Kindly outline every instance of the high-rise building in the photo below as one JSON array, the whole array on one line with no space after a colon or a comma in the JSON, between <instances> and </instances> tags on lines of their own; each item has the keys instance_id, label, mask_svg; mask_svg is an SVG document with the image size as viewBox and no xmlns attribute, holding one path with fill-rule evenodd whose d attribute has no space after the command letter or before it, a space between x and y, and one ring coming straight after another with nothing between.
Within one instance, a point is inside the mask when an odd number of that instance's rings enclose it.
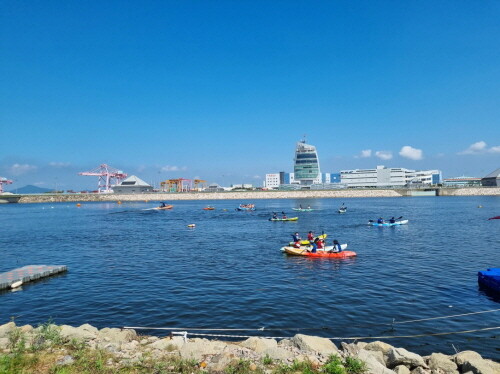
<instances>
[{"instance_id":1,"label":"high-rise building","mask_svg":"<svg viewBox=\"0 0 500 374\"><path fill-rule=\"evenodd\" d=\"M322 178L316 147L305 143L305 140L299 141L296 146L294 164L294 179L302 185L309 185L322 182Z\"/></svg>"}]
</instances>

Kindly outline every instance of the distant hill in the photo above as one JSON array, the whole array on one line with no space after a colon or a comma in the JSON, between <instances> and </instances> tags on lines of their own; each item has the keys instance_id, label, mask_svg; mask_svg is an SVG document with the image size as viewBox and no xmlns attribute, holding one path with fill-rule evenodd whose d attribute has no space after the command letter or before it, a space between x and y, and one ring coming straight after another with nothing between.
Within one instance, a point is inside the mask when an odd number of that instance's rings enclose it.
<instances>
[{"instance_id":1,"label":"distant hill","mask_svg":"<svg viewBox=\"0 0 500 374\"><path fill-rule=\"evenodd\" d=\"M53 189L43 188L32 185L27 185L25 186L20 188L10 189L9 192L10 192L18 194L36 194L50 192L54 191Z\"/></svg>"}]
</instances>

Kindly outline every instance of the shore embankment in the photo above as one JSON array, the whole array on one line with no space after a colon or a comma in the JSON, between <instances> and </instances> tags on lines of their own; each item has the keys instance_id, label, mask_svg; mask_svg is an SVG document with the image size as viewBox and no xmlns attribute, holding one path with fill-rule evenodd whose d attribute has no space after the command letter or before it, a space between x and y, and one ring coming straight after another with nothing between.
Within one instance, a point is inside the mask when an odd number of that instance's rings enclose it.
<instances>
[{"instance_id":1,"label":"shore embankment","mask_svg":"<svg viewBox=\"0 0 500 374\"><path fill-rule=\"evenodd\" d=\"M298 334L291 338L278 340L270 338L250 337L240 342L229 342L196 338L191 339L179 335L164 337L139 335L132 329L104 328L100 330L88 324L77 327L65 325L59 326L47 323L35 328L29 325L17 326L13 321L0 326L0 372L77 373L82 371L96 373L233 373L312 373L353 374L361 373L384 374L444 374L472 373L491 374L500 373L500 363L482 358L478 352L465 351L450 355L435 352L425 357L402 348L396 348L382 341L349 343L343 342L336 344L327 338Z\"/></svg>"},{"instance_id":2,"label":"shore embankment","mask_svg":"<svg viewBox=\"0 0 500 374\"><path fill-rule=\"evenodd\" d=\"M338 190L310 190L288 191L255 191L233 192L194 192L172 193L117 194L113 193L107 194L49 194L21 195L19 203L77 202L90 202L143 201L168 201L191 200L238 200L244 202L262 199L298 199L321 198L371 198L412 196L412 191L415 193L424 190L398 189L340 189ZM439 196L500 196L500 188L439 188L429 190Z\"/></svg>"}]
</instances>

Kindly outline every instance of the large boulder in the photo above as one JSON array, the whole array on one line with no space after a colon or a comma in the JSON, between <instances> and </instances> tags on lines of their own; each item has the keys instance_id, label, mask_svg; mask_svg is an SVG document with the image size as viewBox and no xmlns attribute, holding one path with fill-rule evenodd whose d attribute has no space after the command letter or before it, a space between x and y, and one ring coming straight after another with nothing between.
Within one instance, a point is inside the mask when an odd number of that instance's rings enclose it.
<instances>
[{"instance_id":1,"label":"large boulder","mask_svg":"<svg viewBox=\"0 0 500 374\"><path fill-rule=\"evenodd\" d=\"M465 361L463 365L462 364L462 369L464 372L471 371L475 374L496 374L500 373L500 371L493 367L488 361L489 360L479 359L472 359L468 361Z\"/></svg>"},{"instance_id":2,"label":"large boulder","mask_svg":"<svg viewBox=\"0 0 500 374\"><path fill-rule=\"evenodd\" d=\"M410 374L410 369L403 365L398 365L392 370L397 374Z\"/></svg>"},{"instance_id":3,"label":"large boulder","mask_svg":"<svg viewBox=\"0 0 500 374\"><path fill-rule=\"evenodd\" d=\"M171 338L166 338L158 340L148 345L148 347L155 349L164 350L170 352L175 350L179 350L185 343L183 337L179 336L175 336Z\"/></svg>"},{"instance_id":4,"label":"large boulder","mask_svg":"<svg viewBox=\"0 0 500 374\"><path fill-rule=\"evenodd\" d=\"M410 352L403 348L391 348L387 353L387 367L393 368L399 365L404 365L410 368L423 367L428 368L424 360L420 355Z\"/></svg>"},{"instance_id":5,"label":"large boulder","mask_svg":"<svg viewBox=\"0 0 500 374\"><path fill-rule=\"evenodd\" d=\"M480 354L476 352L472 351L463 351L453 356L455 361L459 368L461 368L463 364L467 361L474 360L481 360L482 358Z\"/></svg>"},{"instance_id":6,"label":"large boulder","mask_svg":"<svg viewBox=\"0 0 500 374\"><path fill-rule=\"evenodd\" d=\"M326 338L305 335L301 334L297 334L291 339L294 345L302 351L307 352L318 353L327 356L333 354L341 355L338 349L332 341Z\"/></svg>"},{"instance_id":7,"label":"large boulder","mask_svg":"<svg viewBox=\"0 0 500 374\"><path fill-rule=\"evenodd\" d=\"M464 351L455 355L454 359L456 363L463 373L471 371L475 374L479 374L500 373L500 364L496 363L492 361L483 359L479 353L472 351Z\"/></svg>"},{"instance_id":8,"label":"large boulder","mask_svg":"<svg viewBox=\"0 0 500 374\"><path fill-rule=\"evenodd\" d=\"M395 374L395 372L387 368L386 366L379 362L377 358L373 355L373 351L368 351L362 348L356 356L357 358L365 363L370 374Z\"/></svg>"},{"instance_id":9,"label":"large boulder","mask_svg":"<svg viewBox=\"0 0 500 374\"><path fill-rule=\"evenodd\" d=\"M285 349L281 347L277 347L273 348L269 348L265 350L260 354L264 357L266 357L267 356L273 360L281 361L285 361L294 357L295 357L295 355L292 351Z\"/></svg>"},{"instance_id":10,"label":"large boulder","mask_svg":"<svg viewBox=\"0 0 500 374\"><path fill-rule=\"evenodd\" d=\"M275 339L271 339L255 337L251 337L246 340L240 343L241 346L245 347L254 351L257 353L262 353L267 350L277 348L277 342Z\"/></svg>"},{"instance_id":11,"label":"large boulder","mask_svg":"<svg viewBox=\"0 0 500 374\"><path fill-rule=\"evenodd\" d=\"M204 356L208 355L212 355L219 354L223 352L227 346L227 344L219 341L210 341L206 339L200 339L196 338L189 341L182 346L179 351L182 358L187 359L194 359L200 361Z\"/></svg>"},{"instance_id":12,"label":"large boulder","mask_svg":"<svg viewBox=\"0 0 500 374\"><path fill-rule=\"evenodd\" d=\"M429 357L428 364L430 369L434 372L442 374L458 374L459 372L456 363L451 360L449 356L439 353L434 353Z\"/></svg>"},{"instance_id":13,"label":"large boulder","mask_svg":"<svg viewBox=\"0 0 500 374\"><path fill-rule=\"evenodd\" d=\"M136 338L137 336L135 330L129 329L107 328L102 328L98 334L98 338L106 342L110 342L120 344L128 342Z\"/></svg>"},{"instance_id":14,"label":"large boulder","mask_svg":"<svg viewBox=\"0 0 500 374\"><path fill-rule=\"evenodd\" d=\"M375 351L379 351L383 353L385 356L389 351L390 349L394 347L384 342L380 341L375 341L370 343L369 343L363 348L366 350Z\"/></svg>"},{"instance_id":15,"label":"large boulder","mask_svg":"<svg viewBox=\"0 0 500 374\"><path fill-rule=\"evenodd\" d=\"M8 322L8 323L1 325L0 326L0 338L8 338L10 333L16 328L16 326L14 322Z\"/></svg>"},{"instance_id":16,"label":"large boulder","mask_svg":"<svg viewBox=\"0 0 500 374\"><path fill-rule=\"evenodd\" d=\"M62 338L68 340L77 339L75 340L88 341L97 338L98 330L94 328L95 330L89 328L90 325L83 325L77 328L71 326L65 325L59 326L59 332Z\"/></svg>"}]
</instances>

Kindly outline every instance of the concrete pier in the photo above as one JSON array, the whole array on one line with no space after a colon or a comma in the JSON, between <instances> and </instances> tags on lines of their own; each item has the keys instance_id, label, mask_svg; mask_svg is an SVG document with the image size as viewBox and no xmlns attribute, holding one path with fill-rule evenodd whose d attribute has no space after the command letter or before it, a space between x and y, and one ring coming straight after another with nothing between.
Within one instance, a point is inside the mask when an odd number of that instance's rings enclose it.
<instances>
[{"instance_id":1,"label":"concrete pier","mask_svg":"<svg viewBox=\"0 0 500 374\"><path fill-rule=\"evenodd\" d=\"M22 281L23 284L31 281L50 276L67 271L67 266L63 265L30 265L20 268L16 269L6 272L0 274L0 290L7 289L11 288L12 285L20 281Z\"/></svg>"}]
</instances>

